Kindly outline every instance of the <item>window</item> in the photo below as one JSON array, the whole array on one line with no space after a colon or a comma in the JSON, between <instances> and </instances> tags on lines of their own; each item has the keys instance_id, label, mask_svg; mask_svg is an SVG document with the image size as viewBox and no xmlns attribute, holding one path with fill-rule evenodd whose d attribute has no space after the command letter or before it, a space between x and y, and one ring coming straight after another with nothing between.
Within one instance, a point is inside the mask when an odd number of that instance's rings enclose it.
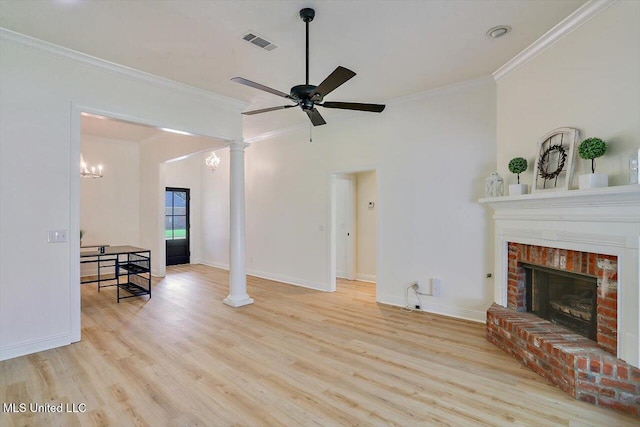
<instances>
[{"instance_id":1,"label":"window","mask_svg":"<svg viewBox=\"0 0 640 427\"><path fill-rule=\"evenodd\" d=\"M187 237L188 223L188 192L183 190L182 191L178 190L167 189L165 193L165 240L173 240L186 239Z\"/></svg>"}]
</instances>

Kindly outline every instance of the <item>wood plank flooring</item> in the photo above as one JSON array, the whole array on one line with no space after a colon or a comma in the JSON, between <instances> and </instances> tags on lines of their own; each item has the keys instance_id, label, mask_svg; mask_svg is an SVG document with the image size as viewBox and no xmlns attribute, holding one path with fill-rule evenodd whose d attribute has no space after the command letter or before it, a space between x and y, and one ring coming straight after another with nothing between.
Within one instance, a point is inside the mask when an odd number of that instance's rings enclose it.
<instances>
[{"instance_id":1,"label":"wood plank flooring","mask_svg":"<svg viewBox=\"0 0 640 427\"><path fill-rule=\"evenodd\" d=\"M97 292L95 285L82 286L82 341L69 346L0 362L0 403L86 404L85 413L0 413L0 426L13 426L493 426L638 426L638 419L574 400L485 341L485 325L417 312L407 312L375 302L375 286L367 283L340 281L336 293L325 293L250 277L247 289L255 304L236 309L221 304L228 291L228 272L202 265L169 267L166 278L154 280L153 298L128 299L116 304L114 287Z\"/></svg>"}]
</instances>

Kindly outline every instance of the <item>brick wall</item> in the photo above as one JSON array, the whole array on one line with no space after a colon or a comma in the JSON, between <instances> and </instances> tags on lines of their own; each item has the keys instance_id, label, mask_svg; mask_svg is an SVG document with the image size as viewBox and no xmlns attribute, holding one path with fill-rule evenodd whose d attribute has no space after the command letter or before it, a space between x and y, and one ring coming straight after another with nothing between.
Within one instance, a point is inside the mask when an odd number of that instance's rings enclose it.
<instances>
[{"instance_id":1,"label":"brick wall","mask_svg":"<svg viewBox=\"0 0 640 427\"><path fill-rule=\"evenodd\" d=\"M565 271L591 275L597 277L597 342L600 347L613 355L617 355L617 257L608 255L514 243L509 242L508 247L508 281L507 294L508 308L520 312L526 312L526 293L525 270L521 267L520 262L554 268Z\"/></svg>"}]
</instances>

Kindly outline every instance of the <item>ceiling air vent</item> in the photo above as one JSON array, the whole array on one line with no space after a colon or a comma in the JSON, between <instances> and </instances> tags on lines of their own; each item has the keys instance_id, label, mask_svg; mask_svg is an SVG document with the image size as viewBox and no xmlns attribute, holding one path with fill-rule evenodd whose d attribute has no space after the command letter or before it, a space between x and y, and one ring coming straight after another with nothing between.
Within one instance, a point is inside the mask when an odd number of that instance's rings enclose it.
<instances>
[{"instance_id":1,"label":"ceiling air vent","mask_svg":"<svg viewBox=\"0 0 640 427\"><path fill-rule=\"evenodd\" d=\"M259 36L252 32L249 32L242 37L246 41L251 43L265 50L270 51L276 48L277 46L271 42Z\"/></svg>"}]
</instances>

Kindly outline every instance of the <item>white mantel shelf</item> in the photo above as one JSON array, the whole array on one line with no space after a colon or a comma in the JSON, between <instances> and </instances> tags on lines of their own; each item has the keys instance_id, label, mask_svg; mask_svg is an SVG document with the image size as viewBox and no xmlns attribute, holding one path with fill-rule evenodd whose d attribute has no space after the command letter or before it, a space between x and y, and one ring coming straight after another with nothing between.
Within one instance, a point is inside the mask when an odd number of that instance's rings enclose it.
<instances>
[{"instance_id":1,"label":"white mantel shelf","mask_svg":"<svg viewBox=\"0 0 640 427\"><path fill-rule=\"evenodd\" d=\"M640 206L640 184L632 184L630 185L618 186L585 190L553 191L545 191L522 195L485 198L479 199L479 203L489 205L495 209L510 209L564 207L616 205L636 205Z\"/></svg>"},{"instance_id":2,"label":"white mantel shelf","mask_svg":"<svg viewBox=\"0 0 640 427\"><path fill-rule=\"evenodd\" d=\"M629 185L585 190L579 190L539 192L531 194L480 199L479 203L490 206L494 211L494 220L509 219L548 221L590 221L599 222L603 221L631 223L640 224L640 184Z\"/></svg>"}]
</instances>

